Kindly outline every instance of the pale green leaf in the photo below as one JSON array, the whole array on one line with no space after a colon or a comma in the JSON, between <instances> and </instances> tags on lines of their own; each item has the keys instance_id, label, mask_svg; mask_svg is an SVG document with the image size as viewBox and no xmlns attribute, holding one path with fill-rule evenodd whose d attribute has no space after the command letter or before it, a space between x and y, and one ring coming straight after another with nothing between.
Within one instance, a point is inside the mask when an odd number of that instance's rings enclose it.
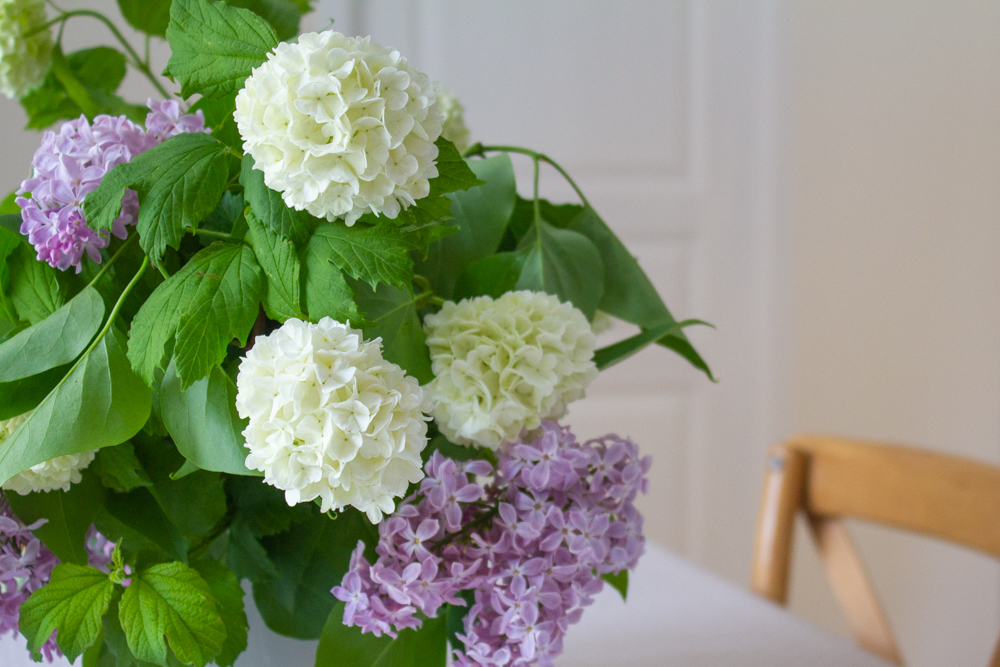
<instances>
[{"instance_id":1,"label":"pale green leaf","mask_svg":"<svg viewBox=\"0 0 1000 667\"><path fill-rule=\"evenodd\" d=\"M258 262L266 277L266 287L263 304L268 317L282 322L291 318L303 318L300 303L301 286L300 281L300 262L292 241L281 236L270 226L265 226L251 211L247 216L247 222L249 227L248 238Z\"/></svg>"}]
</instances>

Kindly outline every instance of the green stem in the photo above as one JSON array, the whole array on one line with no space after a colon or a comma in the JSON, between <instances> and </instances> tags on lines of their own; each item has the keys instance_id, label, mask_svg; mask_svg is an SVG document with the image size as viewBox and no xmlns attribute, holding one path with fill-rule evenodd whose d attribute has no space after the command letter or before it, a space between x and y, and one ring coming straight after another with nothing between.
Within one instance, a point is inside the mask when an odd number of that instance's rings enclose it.
<instances>
[{"instance_id":1,"label":"green stem","mask_svg":"<svg viewBox=\"0 0 1000 667\"><path fill-rule=\"evenodd\" d=\"M225 233L212 230L198 228L193 230L193 233L205 236L227 240L234 240L234 237L230 234Z\"/></svg>"},{"instance_id":2,"label":"green stem","mask_svg":"<svg viewBox=\"0 0 1000 667\"><path fill-rule=\"evenodd\" d=\"M91 287L97 284L100 280L108 271L111 267L122 254L132 243L138 239L138 234L133 234L116 252L101 269L97 275L88 283L87 288Z\"/></svg>"},{"instance_id":3,"label":"green stem","mask_svg":"<svg viewBox=\"0 0 1000 667\"><path fill-rule=\"evenodd\" d=\"M165 279L169 279L171 276L162 265L162 264L158 262L154 264L154 265Z\"/></svg>"},{"instance_id":4,"label":"green stem","mask_svg":"<svg viewBox=\"0 0 1000 667\"><path fill-rule=\"evenodd\" d=\"M480 144L476 144L466 152L466 156L482 155L487 152L503 152L521 154L529 156L535 160L547 163L558 171L574 190L581 201L585 206L590 207L590 204L580 188L570 176L566 170L545 154L522 147L501 145L484 146Z\"/></svg>"},{"instance_id":5,"label":"green stem","mask_svg":"<svg viewBox=\"0 0 1000 667\"><path fill-rule=\"evenodd\" d=\"M73 370L100 342L110 329L113 324L127 297L147 269L149 264L149 258L144 256L144 260L135 275L125 288L119 298L112 310L104 326L91 344L79 359L71 370L67 373L66 377L72 374Z\"/></svg>"},{"instance_id":6,"label":"green stem","mask_svg":"<svg viewBox=\"0 0 1000 667\"><path fill-rule=\"evenodd\" d=\"M540 171L540 159L537 154L532 157L533 161L534 178L533 189L533 203L534 221L536 229L542 220L540 209L539 189Z\"/></svg>"}]
</instances>

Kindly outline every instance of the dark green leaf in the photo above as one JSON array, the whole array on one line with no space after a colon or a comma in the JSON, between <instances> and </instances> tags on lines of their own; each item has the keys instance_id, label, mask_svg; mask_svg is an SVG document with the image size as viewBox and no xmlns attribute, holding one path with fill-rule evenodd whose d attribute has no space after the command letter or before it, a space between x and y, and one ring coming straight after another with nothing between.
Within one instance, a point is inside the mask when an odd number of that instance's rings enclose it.
<instances>
[{"instance_id":1,"label":"dark green leaf","mask_svg":"<svg viewBox=\"0 0 1000 667\"><path fill-rule=\"evenodd\" d=\"M266 624L274 631L287 636L305 639L316 639L322 634L324 623L336 600L330 593L332 587L339 584L348 568L351 554L360 539L371 545L377 542L378 532L362 513L349 509L338 515L334 521L322 514L307 522L294 525L291 530L263 540L269 558L277 566L280 576L272 581L254 583L254 599Z\"/></svg>"},{"instance_id":2,"label":"dark green leaf","mask_svg":"<svg viewBox=\"0 0 1000 667\"><path fill-rule=\"evenodd\" d=\"M84 201L84 211L89 226L96 230L109 230L121 211L121 202L127 188L139 192L140 209L137 225L141 246L154 261L159 261L168 246L178 249L185 227L194 227L215 208L226 188L229 172L228 164L229 148L204 132L178 135L118 166L105 175L101 183Z\"/></svg>"},{"instance_id":3,"label":"dark green leaf","mask_svg":"<svg viewBox=\"0 0 1000 667\"><path fill-rule=\"evenodd\" d=\"M273 535L288 530L295 523L306 521L315 516L315 508L309 504L301 504L290 506L285 501L284 492L257 479L246 477L231 477L226 480L227 493L236 507L238 521L244 521L249 530L257 537Z\"/></svg>"},{"instance_id":4,"label":"dark green leaf","mask_svg":"<svg viewBox=\"0 0 1000 667\"><path fill-rule=\"evenodd\" d=\"M168 645L180 661L202 667L219 654L226 637L226 630L209 587L195 570L177 561L152 566L133 577L120 602L119 618L130 649L137 659L162 665L167 663Z\"/></svg>"},{"instance_id":5,"label":"dark green leaf","mask_svg":"<svg viewBox=\"0 0 1000 667\"><path fill-rule=\"evenodd\" d=\"M126 61L123 53L108 47L95 47L74 52L67 55L66 59L75 77L84 87L109 93L113 93L119 86L126 76ZM145 0L148 5L150 0Z\"/></svg>"},{"instance_id":6,"label":"dark green leaf","mask_svg":"<svg viewBox=\"0 0 1000 667\"><path fill-rule=\"evenodd\" d=\"M447 630L445 616L423 620L422 627L416 630L408 629L401 631L396 641L385 635L377 637L370 633L362 634L359 628L344 626L343 621L345 602L337 602L326 621L317 651L316 667L445 667L447 660Z\"/></svg>"},{"instance_id":7,"label":"dark green leaf","mask_svg":"<svg viewBox=\"0 0 1000 667\"><path fill-rule=\"evenodd\" d=\"M99 472L101 481L104 486L118 492L125 493L139 487L151 487L152 482L135 455L135 451L132 443L123 443L119 446L104 448L98 452L95 467Z\"/></svg>"},{"instance_id":8,"label":"dark green leaf","mask_svg":"<svg viewBox=\"0 0 1000 667\"><path fill-rule=\"evenodd\" d=\"M107 574L95 568L71 564L60 564L53 569L50 582L42 588L34 592L28 600L23 603L20 610L19 629L28 640L28 646L36 655L54 631L58 630L57 641L59 648L69 661L73 662L86 649L96 642L102 631L102 618L108 609L115 586L108 578Z\"/></svg>"},{"instance_id":9,"label":"dark green leaf","mask_svg":"<svg viewBox=\"0 0 1000 667\"><path fill-rule=\"evenodd\" d=\"M172 362L164 375L159 392L163 422L180 452L201 469L241 475L259 476L263 473L246 469L245 460L248 453L242 433L248 421L240 419L235 407L236 387L227 374L219 367L213 368L208 376L194 383L186 390L181 390L181 384Z\"/></svg>"},{"instance_id":10,"label":"dark green leaf","mask_svg":"<svg viewBox=\"0 0 1000 667\"><path fill-rule=\"evenodd\" d=\"M228 5L249 9L266 20L274 29L279 40L283 41L288 40L298 35L301 16L302 12L293 0L226 0Z\"/></svg>"},{"instance_id":11,"label":"dark green leaf","mask_svg":"<svg viewBox=\"0 0 1000 667\"><path fill-rule=\"evenodd\" d=\"M10 285L8 293L19 316L33 324L39 323L64 305L55 271L51 266L36 259L33 249L26 244L19 244L11 253L8 259L8 265L10 269Z\"/></svg>"},{"instance_id":12,"label":"dark green leaf","mask_svg":"<svg viewBox=\"0 0 1000 667\"><path fill-rule=\"evenodd\" d=\"M356 283L354 289L358 306L365 318L364 332L367 341L381 336L384 358L397 364L424 385L434 378L424 332L416 307L418 299L411 293L382 284L374 292L365 283Z\"/></svg>"},{"instance_id":13,"label":"dark green leaf","mask_svg":"<svg viewBox=\"0 0 1000 667\"><path fill-rule=\"evenodd\" d=\"M118 0L118 4L123 16L133 28L150 35L164 36L170 17L171 0Z\"/></svg>"},{"instance_id":14,"label":"dark green leaf","mask_svg":"<svg viewBox=\"0 0 1000 667\"><path fill-rule=\"evenodd\" d=\"M214 660L215 664L221 667L231 667L237 658L247 647L247 639L248 623L243 602L244 592L237 577L225 567L216 561L207 558L193 563L193 567L197 570L208 585L212 594L219 606L219 610L226 629L226 637L221 650Z\"/></svg>"},{"instance_id":15,"label":"dark green leaf","mask_svg":"<svg viewBox=\"0 0 1000 667\"><path fill-rule=\"evenodd\" d=\"M465 633L464 621L475 601L474 591L468 589L458 592L458 597L462 598L466 603L465 607L452 604L446 605L446 625L448 641L452 648L462 650L464 649L464 642L457 636Z\"/></svg>"},{"instance_id":16,"label":"dark green leaf","mask_svg":"<svg viewBox=\"0 0 1000 667\"><path fill-rule=\"evenodd\" d=\"M177 479L156 480L151 490L153 495L165 514L182 535L194 537L203 535L212 530L225 514L227 509L225 495L219 473L201 470Z\"/></svg>"},{"instance_id":17,"label":"dark green leaf","mask_svg":"<svg viewBox=\"0 0 1000 667\"><path fill-rule=\"evenodd\" d=\"M416 272L428 279L437 294L445 298L452 298L456 281L466 266L490 256L497 250L513 210L515 195L515 179L510 158L504 154L489 159L468 161L473 173L485 183L462 192L456 192L451 195L451 214L459 230L457 234L452 235L431 246L425 260L419 262Z\"/></svg>"},{"instance_id":18,"label":"dark green leaf","mask_svg":"<svg viewBox=\"0 0 1000 667\"><path fill-rule=\"evenodd\" d=\"M624 569L617 573L606 573L601 575L601 579L608 583L620 593L623 601L627 599L628 588L629 584L629 571Z\"/></svg>"},{"instance_id":19,"label":"dark green leaf","mask_svg":"<svg viewBox=\"0 0 1000 667\"><path fill-rule=\"evenodd\" d=\"M95 523L103 535L114 541L122 540L122 550L131 558L137 558L142 561L159 561L170 559L187 560L187 544L180 532L170 521L148 489L138 488L126 494L108 493L104 510L99 513Z\"/></svg>"},{"instance_id":20,"label":"dark green leaf","mask_svg":"<svg viewBox=\"0 0 1000 667\"><path fill-rule=\"evenodd\" d=\"M164 73L179 81L185 98L197 93L212 97L220 97L240 89L254 68L261 64L279 41L274 31L265 20L248 10L227 6L224 2L209 0L175 0L171 8L169 25L166 34L172 54Z\"/></svg>"},{"instance_id":21,"label":"dark green leaf","mask_svg":"<svg viewBox=\"0 0 1000 667\"><path fill-rule=\"evenodd\" d=\"M80 359L69 373L15 432L0 445L0 480L4 481L29 467L58 456L89 451L122 443L136 434L149 417L151 406L150 392L132 371L123 350L124 340L113 328L94 348Z\"/></svg>"},{"instance_id":22,"label":"dark green leaf","mask_svg":"<svg viewBox=\"0 0 1000 667\"><path fill-rule=\"evenodd\" d=\"M24 379L6 383L0 383L0 420L7 419L23 414L37 407L46 396L54 389L70 370L71 365L67 364Z\"/></svg>"},{"instance_id":23,"label":"dark green leaf","mask_svg":"<svg viewBox=\"0 0 1000 667\"><path fill-rule=\"evenodd\" d=\"M599 370L603 370L623 361L649 345L660 340L665 337L677 337L686 326L699 325L712 326L707 323L699 320L686 320L679 323L665 324L646 330L629 338L609 346L596 350L594 356L594 360Z\"/></svg>"},{"instance_id":24,"label":"dark green leaf","mask_svg":"<svg viewBox=\"0 0 1000 667\"><path fill-rule=\"evenodd\" d=\"M259 313L259 301L263 286L263 276L250 248L243 245L217 243L196 255L178 272L159 286L143 306L132 322L128 355L137 373L152 387L157 380L156 375L172 345L176 368L183 390L207 375L224 360L229 343L236 337L243 346Z\"/></svg>"},{"instance_id":25,"label":"dark green leaf","mask_svg":"<svg viewBox=\"0 0 1000 667\"><path fill-rule=\"evenodd\" d=\"M237 227L242 225L241 219L244 214L244 199L242 194L225 191L217 207L200 223L199 228L230 234ZM211 239L202 236L202 244L210 245Z\"/></svg>"},{"instance_id":26,"label":"dark green leaf","mask_svg":"<svg viewBox=\"0 0 1000 667\"><path fill-rule=\"evenodd\" d=\"M519 251L524 255L524 264L516 288L520 290L540 291L555 295L562 301L571 303L585 314L590 321L593 317L603 292L604 273L600 253L591 241L578 232L556 228L540 220L522 240Z\"/></svg>"},{"instance_id":27,"label":"dark green leaf","mask_svg":"<svg viewBox=\"0 0 1000 667\"><path fill-rule=\"evenodd\" d=\"M265 311L268 317L282 322L291 318L303 318L300 303L301 286L300 279L300 263L293 242L278 235L272 227L264 225L251 211L246 217L249 228L248 238L257 259L266 277L266 290L264 300Z\"/></svg>"},{"instance_id":28,"label":"dark green leaf","mask_svg":"<svg viewBox=\"0 0 1000 667\"><path fill-rule=\"evenodd\" d=\"M29 525L44 518L48 521L32 532L62 561L82 565L88 564L85 537L104 501L104 490L90 471L84 471L80 482L72 485L69 491L59 491L39 492L22 495L12 492L6 494L12 509L23 522Z\"/></svg>"},{"instance_id":29,"label":"dark green leaf","mask_svg":"<svg viewBox=\"0 0 1000 667\"><path fill-rule=\"evenodd\" d=\"M302 247L308 239L313 230L320 224L320 220L303 211L297 211L286 206L280 194L266 186L263 173L255 168L253 157L248 154L243 158L240 182L244 187L246 200L259 220L271 228L279 235L292 241L296 247Z\"/></svg>"},{"instance_id":30,"label":"dark green leaf","mask_svg":"<svg viewBox=\"0 0 1000 667\"><path fill-rule=\"evenodd\" d=\"M227 545L227 562L229 566L240 578L244 578L256 583L275 579L281 576L277 566L268 558L267 553L263 546L245 521L238 519L230 527Z\"/></svg>"},{"instance_id":31,"label":"dark green leaf","mask_svg":"<svg viewBox=\"0 0 1000 667\"><path fill-rule=\"evenodd\" d=\"M444 435L438 434L432 438L421 455L425 463L435 451L440 451L443 456L458 461L485 460L495 463L495 453L490 450L473 445L458 445L451 442Z\"/></svg>"},{"instance_id":32,"label":"dark green leaf","mask_svg":"<svg viewBox=\"0 0 1000 667\"><path fill-rule=\"evenodd\" d=\"M459 277L454 290L453 299L457 301L462 299L485 295L498 298L506 292L515 290L527 256L523 253L511 252L501 252L468 265Z\"/></svg>"},{"instance_id":33,"label":"dark green leaf","mask_svg":"<svg viewBox=\"0 0 1000 667\"><path fill-rule=\"evenodd\" d=\"M17 334L0 345L0 382L4 383L28 377L73 361L82 353L102 325L105 309L103 299L94 288L88 287L47 318Z\"/></svg>"},{"instance_id":34,"label":"dark green leaf","mask_svg":"<svg viewBox=\"0 0 1000 667\"><path fill-rule=\"evenodd\" d=\"M308 252L329 261L355 279L366 282L374 289L378 283L384 283L405 290L409 289L413 274L413 263L409 253L413 245L398 228L384 223L374 227L349 227L339 223L321 223L315 230L308 244Z\"/></svg>"}]
</instances>

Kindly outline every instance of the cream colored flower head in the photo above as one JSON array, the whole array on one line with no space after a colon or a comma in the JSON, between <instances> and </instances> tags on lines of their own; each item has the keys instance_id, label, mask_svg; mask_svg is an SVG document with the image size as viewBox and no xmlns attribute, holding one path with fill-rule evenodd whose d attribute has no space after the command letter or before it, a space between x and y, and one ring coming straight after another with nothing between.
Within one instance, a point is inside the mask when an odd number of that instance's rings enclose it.
<instances>
[{"instance_id":1,"label":"cream colored flower head","mask_svg":"<svg viewBox=\"0 0 1000 667\"><path fill-rule=\"evenodd\" d=\"M470 133L464 121L464 108L454 93L448 89L439 86L437 90L437 98L443 118L443 127L442 136L453 143L459 152L464 154L470 145Z\"/></svg>"},{"instance_id":2,"label":"cream colored flower head","mask_svg":"<svg viewBox=\"0 0 1000 667\"><path fill-rule=\"evenodd\" d=\"M50 67L53 44L50 30L46 28L29 37L25 35L45 25L47 18L42 0L0 0L0 92L10 99L19 98L42 83Z\"/></svg>"},{"instance_id":3,"label":"cream colored flower head","mask_svg":"<svg viewBox=\"0 0 1000 667\"><path fill-rule=\"evenodd\" d=\"M425 317L427 341L436 377L429 386L433 404L433 415L442 433L458 444L477 444L495 449L503 442L515 440L523 429L536 429L544 419L557 419L565 414L568 403L583 397L587 385L598 375L594 360L595 335L582 312L554 296L537 292L519 291L507 293L495 300L487 296L464 300L458 303L446 302L439 313Z\"/></svg>"},{"instance_id":4,"label":"cream colored flower head","mask_svg":"<svg viewBox=\"0 0 1000 667\"><path fill-rule=\"evenodd\" d=\"M281 43L253 73L237 96L235 117L245 150L253 156L256 168L263 172L267 186L282 193L286 205L332 221L342 216L348 226L367 211L395 219L401 211L429 194L429 179L436 176L437 140L443 128L432 82L423 73L411 68L399 53L371 42L369 38L349 38L335 31L300 35L296 44Z\"/></svg>"},{"instance_id":5,"label":"cream colored flower head","mask_svg":"<svg viewBox=\"0 0 1000 667\"><path fill-rule=\"evenodd\" d=\"M283 490L288 505L320 499L323 512L351 505L366 513L374 524L395 509L394 498L404 494L409 484L423 479L421 452L427 444L428 399L416 380L382 357L380 339L365 342L360 331L325 317L317 325L292 318L268 336L259 336L241 363L237 381L236 410L250 423L243 433L249 451L246 467L265 472L265 482Z\"/></svg>"},{"instance_id":6,"label":"cream colored flower head","mask_svg":"<svg viewBox=\"0 0 1000 667\"><path fill-rule=\"evenodd\" d=\"M4 483L2 488L23 495L35 492L46 492L58 489L67 492L71 485L81 481L81 471L89 466L96 456L96 449L82 453L60 456L35 465L19 473ZM0 446L27 419L31 412L6 420L0 421Z\"/></svg>"}]
</instances>

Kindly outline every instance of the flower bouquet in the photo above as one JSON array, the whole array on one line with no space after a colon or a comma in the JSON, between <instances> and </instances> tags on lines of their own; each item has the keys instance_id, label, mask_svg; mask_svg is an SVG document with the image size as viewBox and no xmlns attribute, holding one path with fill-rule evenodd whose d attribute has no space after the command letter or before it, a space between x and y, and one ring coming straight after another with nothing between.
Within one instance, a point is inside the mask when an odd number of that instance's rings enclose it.
<instances>
[{"instance_id":1,"label":"flower bouquet","mask_svg":"<svg viewBox=\"0 0 1000 667\"><path fill-rule=\"evenodd\" d=\"M88 667L232 665L247 645L244 585L267 626L285 636L319 640L316 665L551 665L566 631L607 582L626 595L629 571L643 552L642 517L633 503L646 486L650 460L626 437L581 438L558 421L599 372L653 343L669 348L712 376L674 319L639 266L562 168L542 153L510 146L469 145L459 102L391 48L331 31L297 35L308 0L119 0L121 15L147 38L142 56L108 16L87 10L48 12L39 0L0 0L0 91L22 103L32 128L46 129L26 179L0 210L0 634L20 631L37 660L61 654ZM106 23L119 46L62 53L62 34L91 19ZM574 187L581 203L552 204L537 196L541 165L550 165ZM117 95L128 66L149 79L164 98L139 107ZM613 318L638 326L639 333L597 350L595 329ZM528 156L534 167L532 197L518 195L510 154ZM148 44L163 37L172 51L162 77L152 72Z\"/></svg>"}]
</instances>

